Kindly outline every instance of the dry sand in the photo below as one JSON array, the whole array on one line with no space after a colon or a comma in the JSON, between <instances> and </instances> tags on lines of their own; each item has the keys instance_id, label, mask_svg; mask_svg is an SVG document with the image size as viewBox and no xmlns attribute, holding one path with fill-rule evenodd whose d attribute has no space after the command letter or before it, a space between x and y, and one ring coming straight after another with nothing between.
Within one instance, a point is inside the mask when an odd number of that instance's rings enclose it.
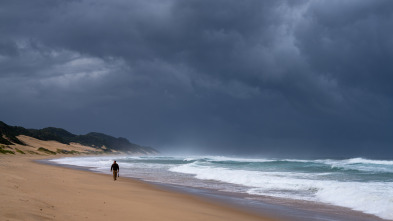
<instances>
[{"instance_id":1,"label":"dry sand","mask_svg":"<svg viewBox=\"0 0 393 221\"><path fill-rule=\"evenodd\" d=\"M68 221L77 220L85 220L104 221L113 220L121 221L128 220L155 220L159 221L172 220L184 221L191 220L216 221L220 220L224 221L255 220L274 220L272 219L236 209L229 206L209 201L195 196L164 190L146 183L121 177L118 181L113 181L111 175L98 174L90 172L37 163L32 160L43 158L43 156L25 155L0 155L0 220L64 220Z\"/></svg>"}]
</instances>

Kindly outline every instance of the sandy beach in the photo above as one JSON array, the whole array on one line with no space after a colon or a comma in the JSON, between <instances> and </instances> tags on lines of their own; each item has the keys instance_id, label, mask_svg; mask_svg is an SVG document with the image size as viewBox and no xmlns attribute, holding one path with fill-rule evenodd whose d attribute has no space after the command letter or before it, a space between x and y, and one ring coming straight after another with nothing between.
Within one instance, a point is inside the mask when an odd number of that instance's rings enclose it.
<instances>
[{"instance_id":1,"label":"sandy beach","mask_svg":"<svg viewBox=\"0 0 393 221\"><path fill-rule=\"evenodd\" d=\"M258 215L215 202L211 202L205 199L181 193L167 191L147 183L125 178L113 181L110 175L100 174L38 163L33 160L47 158L47 156L21 155L2 155L0 159L0 172L1 176L0 183L0 219L5 221L20 220L140 220L215 220L276 220L271 218Z\"/></svg>"}]
</instances>

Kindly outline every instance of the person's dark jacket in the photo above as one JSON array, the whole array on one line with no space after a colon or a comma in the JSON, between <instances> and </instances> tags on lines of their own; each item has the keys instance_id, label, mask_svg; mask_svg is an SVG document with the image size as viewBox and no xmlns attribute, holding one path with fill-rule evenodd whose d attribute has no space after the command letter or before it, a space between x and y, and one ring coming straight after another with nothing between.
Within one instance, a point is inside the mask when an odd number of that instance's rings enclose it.
<instances>
[{"instance_id":1,"label":"person's dark jacket","mask_svg":"<svg viewBox=\"0 0 393 221\"><path fill-rule=\"evenodd\" d=\"M117 163L113 163L115 164L112 164L111 168L111 172L112 170L119 171L119 165Z\"/></svg>"}]
</instances>

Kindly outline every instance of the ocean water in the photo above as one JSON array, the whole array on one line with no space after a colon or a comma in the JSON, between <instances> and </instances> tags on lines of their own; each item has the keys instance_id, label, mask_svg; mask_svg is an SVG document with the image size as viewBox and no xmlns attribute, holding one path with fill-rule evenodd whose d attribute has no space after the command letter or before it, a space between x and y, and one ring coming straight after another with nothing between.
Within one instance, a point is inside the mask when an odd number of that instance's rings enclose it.
<instances>
[{"instance_id":1,"label":"ocean water","mask_svg":"<svg viewBox=\"0 0 393 221\"><path fill-rule=\"evenodd\" d=\"M251 196L262 196L307 201L343 207L377 216L383 219L393 220L393 160L374 160L358 158L340 160L328 159L311 160L289 159L267 159L236 158L213 156L187 157L181 156L148 156L144 157L128 156L107 156L103 157L77 157L56 159L50 160L56 163L87 167L96 172L110 173L110 167L114 159L120 164L120 176L137 178L147 181L188 187L205 188L228 193L239 193Z\"/></svg>"}]
</instances>

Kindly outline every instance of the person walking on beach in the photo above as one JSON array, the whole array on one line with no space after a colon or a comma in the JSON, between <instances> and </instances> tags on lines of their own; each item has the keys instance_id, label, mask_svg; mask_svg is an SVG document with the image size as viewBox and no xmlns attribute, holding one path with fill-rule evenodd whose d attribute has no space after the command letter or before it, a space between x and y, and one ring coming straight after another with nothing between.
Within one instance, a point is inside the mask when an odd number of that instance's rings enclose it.
<instances>
[{"instance_id":1,"label":"person walking on beach","mask_svg":"<svg viewBox=\"0 0 393 221\"><path fill-rule=\"evenodd\" d=\"M119 172L119 166L116 162L115 160L111 167L111 171L113 171L113 177L114 181L116 180Z\"/></svg>"}]
</instances>

